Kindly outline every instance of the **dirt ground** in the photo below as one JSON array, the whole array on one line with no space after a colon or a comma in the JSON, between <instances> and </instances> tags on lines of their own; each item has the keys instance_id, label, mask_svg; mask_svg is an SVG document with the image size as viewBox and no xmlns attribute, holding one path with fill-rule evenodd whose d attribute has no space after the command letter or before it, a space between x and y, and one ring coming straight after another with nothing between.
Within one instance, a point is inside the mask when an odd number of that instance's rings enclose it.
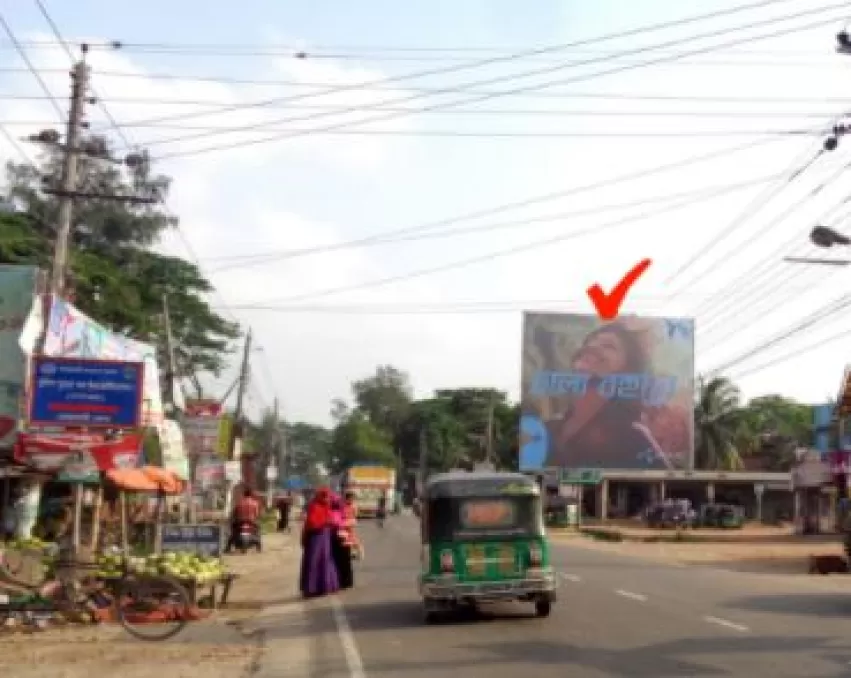
<instances>
[{"instance_id":1,"label":"dirt ground","mask_svg":"<svg viewBox=\"0 0 851 678\"><path fill-rule=\"evenodd\" d=\"M712 567L737 571L762 572L780 574L804 574L808 571L810 555L844 555L840 535L824 535L808 537L793 534L791 528L747 527L741 530L708 530L688 531L683 542L653 540L673 538L672 532L639 528L617 528L626 540L618 542L602 540L583 535L560 534L556 539L568 539L582 547L689 565Z\"/></svg>"},{"instance_id":2,"label":"dirt ground","mask_svg":"<svg viewBox=\"0 0 851 678\"><path fill-rule=\"evenodd\" d=\"M230 570L241 575L233 586L228 607L215 613L211 619L192 624L176 637L163 643L145 643L134 639L113 625L57 628L33 633L0 632L0 674L24 678L90 678L96 675L112 675L119 666L122 678L198 678L237 678L250 675L259 658L260 648L258 640L241 632L241 624L261 610L264 604L271 604L292 596L296 574L296 544L288 535L266 535L263 554L225 556Z\"/></svg>"}]
</instances>

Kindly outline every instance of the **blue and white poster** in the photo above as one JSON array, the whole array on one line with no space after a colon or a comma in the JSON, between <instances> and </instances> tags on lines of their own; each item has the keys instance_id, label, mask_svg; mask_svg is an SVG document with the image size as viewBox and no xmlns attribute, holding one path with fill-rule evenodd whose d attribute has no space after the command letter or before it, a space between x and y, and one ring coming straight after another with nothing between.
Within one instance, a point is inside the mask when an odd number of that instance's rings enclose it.
<instances>
[{"instance_id":1,"label":"blue and white poster","mask_svg":"<svg viewBox=\"0 0 851 678\"><path fill-rule=\"evenodd\" d=\"M692 319L652 318L630 316L607 322L593 315L525 313L523 333L520 468L528 472L549 468L578 469L688 469L693 464L694 324Z\"/></svg>"},{"instance_id":2,"label":"blue and white poster","mask_svg":"<svg viewBox=\"0 0 851 678\"><path fill-rule=\"evenodd\" d=\"M99 361L87 359L36 357L33 361L32 384L30 402L30 423L39 426L129 428L136 428L140 425L144 367L142 362Z\"/></svg>"}]
</instances>

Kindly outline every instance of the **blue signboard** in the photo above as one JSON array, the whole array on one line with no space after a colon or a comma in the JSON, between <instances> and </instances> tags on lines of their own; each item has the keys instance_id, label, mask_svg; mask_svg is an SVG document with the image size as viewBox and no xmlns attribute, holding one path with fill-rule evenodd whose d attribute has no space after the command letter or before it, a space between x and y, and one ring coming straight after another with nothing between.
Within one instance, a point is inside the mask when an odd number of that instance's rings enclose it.
<instances>
[{"instance_id":1,"label":"blue signboard","mask_svg":"<svg viewBox=\"0 0 851 678\"><path fill-rule=\"evenodd\" d=\"M162 527L161 549L164 553L173 552L181 553L185 552L212 557L221 557L223 550L223 534L221 526L216 524L197 524L193 525L166 525Z\"/></svg>"},{"instance_id":2,"label":"blue signboard","mask_svg":"<svg viewBox=\"0 0 851 678\"><path fill-rule=\"evenodd\" d=\"M140 424L144 363L94 360L79 358L65 358L35 357L33 367L29 413L31 424L43 426L65 426L123 428L135 428Z\"/></svg>"}]
</instances>

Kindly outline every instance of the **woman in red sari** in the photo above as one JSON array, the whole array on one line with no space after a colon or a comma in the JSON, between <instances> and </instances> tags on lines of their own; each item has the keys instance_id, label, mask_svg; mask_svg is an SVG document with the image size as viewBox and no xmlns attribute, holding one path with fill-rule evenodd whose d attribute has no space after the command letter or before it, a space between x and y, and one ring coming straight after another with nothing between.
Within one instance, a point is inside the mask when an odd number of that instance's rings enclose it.
<instances>
[{"instance_id":1,"label":"woman in red sari","mask_svg":"<svg viewBox=\"0 0 851 678\"><path fill-rule=\"evenodd\" d=\"M319 488L306 510L302 534L302 555L300 577L300 589L304 597L314 597L336 592L340 589L339 577L333 556L332 547L336 533L330 502L330 491L326 488Z\"/></svg>"}]
</instances>

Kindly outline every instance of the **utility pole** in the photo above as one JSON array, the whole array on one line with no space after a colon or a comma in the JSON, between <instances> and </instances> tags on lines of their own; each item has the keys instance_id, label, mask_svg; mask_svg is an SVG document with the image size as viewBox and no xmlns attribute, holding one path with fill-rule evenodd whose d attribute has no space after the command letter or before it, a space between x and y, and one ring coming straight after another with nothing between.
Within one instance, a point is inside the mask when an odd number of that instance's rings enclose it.
<instances>
[{"instance_id":1,"label":"utility pole","mask_svg":"<svg viewBox=\"0 0 851 678\"><path fill-rule=\"evenodd\" d=\"M493 464L493 440L494 418L494 414L495 404L492 397L489 404L488 414L486 436L486 462L489 464Z\"/></svg>"},{"instance_id":2,"label":"utility pole","mask_svg":"<svg viewBox=\"0 0 851 678\"><path fill-rule=\"evenodd\" d=\"M82 126L88 81L89 69L84 60L75 64L71 74L72 80L72 88L70 102L70 112L67 124L61 181L57 231L51 279L50 292L55 295L61 295L64 291L69 255L69 245L71 238L74 198L77 186L78 163L80 150L80 134Z\"/></svg>"},{"instance_id":3,"label":"utility pole","mask_svg":"<svg viewBox=\"0 0 851 678\"><path fill-rule=\"evenodd\" d=\"M281 432L279 414L279 400L277 396L273 400L274 433L272 449L267 457L267 465L265 470L266 482L267 506L271 506L274 495L274 491L278 477L280 467L281 449Z\"/></svg>"},{"instance_id":4,"label":"utility pole","mask_svg":"<svg viewBox=\"0 0 851 678\"><path fill-rule=\"evenodd\" d=\"M428 451L426 443L425 429L421 427L419 437L419 458L418 481L417 496L421 496L424 489L427 477Z\"/></svg>"},{"instance_id":5,"label":"utility pole","mask_svg":"<svg viewBox=\"0 0 851 678\"><path fill-rule=\"evenodd\" d=\"M238 381L236 408L235 407L233 428L228 453L229 460L233 460L234 456L237 438L242 436L241 427L244 398L248 382L249 359L252 341L252 333L250 327L246 336L242 361Z\"/></svg>"},{"instance_id":6,"label":"utility pole","mask_svg":"<svg viewBox=\"0 0 851 678\"><path fill-rule=\"evenodd\" d=\"M176 366L175 355L168 300L168 295L164 292L162 297L164 328L166 347L166 354L167 368L165 376L166 384L166 390L165 397L166 403L174 407L174 392L176 372Z\"/></svg>"},{"instance_id":7,"label":"utility pole","mask_svg":"<svg viewBox=\"0 0 851 678\"><path fill-rule=\"evenodd\" d=\"M286 427L286 422L277 417L278 427L278 440L279 444L277 462L278 473L280 482L282 475L284 479L288 476L289 460L289 451ZM278 397L275 398L276 414L278 405Z\"/></svg>"}]
</instances>

